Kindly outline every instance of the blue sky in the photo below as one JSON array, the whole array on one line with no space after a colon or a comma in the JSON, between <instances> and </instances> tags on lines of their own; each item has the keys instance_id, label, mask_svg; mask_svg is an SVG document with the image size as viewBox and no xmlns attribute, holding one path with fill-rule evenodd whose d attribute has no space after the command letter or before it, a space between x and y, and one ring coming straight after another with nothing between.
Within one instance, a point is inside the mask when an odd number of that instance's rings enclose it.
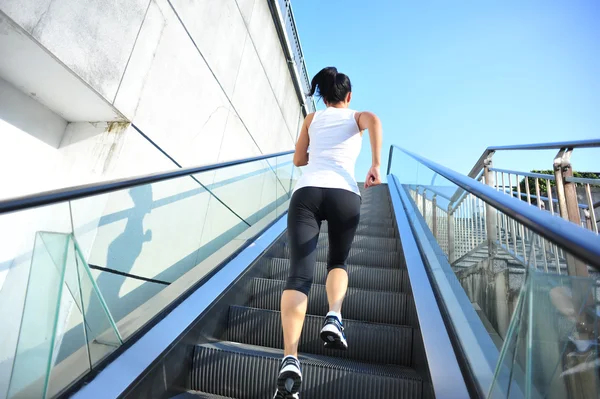
<instances>
[{"instance_id":1,"label":"blue sky","mask_svg":"<svg viewBox=\"0 0 600 399\"><path fill-rule=\"evenodd\" d=\"M600 133L600 0L462 1L419 1L297 0L292 3L310 77L324 66L335 66L350 77L353 85L353 109L373 111L380 116L384 129L384 167L390 143L395 143L460 172L467 173L487 146L598 138ZM497 167L525 170L551 168L555 151L498 153L494 159ZM600 171L600 149L574 151L572 160L575 170ZM370 164L370 148L366 136L356 170L356 178L362 181Z\"/></svg>"}]
</instances>

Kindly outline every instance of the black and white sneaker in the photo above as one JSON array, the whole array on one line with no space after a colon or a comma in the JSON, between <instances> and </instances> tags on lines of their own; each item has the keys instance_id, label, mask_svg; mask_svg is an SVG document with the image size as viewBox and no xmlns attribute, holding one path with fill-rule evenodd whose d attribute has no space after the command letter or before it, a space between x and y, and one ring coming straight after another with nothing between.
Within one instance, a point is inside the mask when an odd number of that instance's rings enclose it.
<instances>
[{"instance_id":1,"label":"black and white sneaker","mask_svg":"<svg viewBox=\"0 0 600 399\"><path fill-rule=\"evenodd\" d=\"M344 328L342 322L336 316L332 315L327 315L324 322L322 329L320 333L321 339L325 342L324 345L327 348L334 349L347 350L348 346L346 338L344 332Z\"/></svg>"},{"instance_id":2,"label":"black and white sneaker","mask_svg":"<svg viewBox=\"0 0 600 399\"><path fill-rule=\"evenodd\" d=\"M299 391L302 380L302 375L300 367L300 363L298 359L292 356L286 356L282 361L277 382L277 390L273 398L276 399L299 399Z\"/></svg>"}]
</instances>

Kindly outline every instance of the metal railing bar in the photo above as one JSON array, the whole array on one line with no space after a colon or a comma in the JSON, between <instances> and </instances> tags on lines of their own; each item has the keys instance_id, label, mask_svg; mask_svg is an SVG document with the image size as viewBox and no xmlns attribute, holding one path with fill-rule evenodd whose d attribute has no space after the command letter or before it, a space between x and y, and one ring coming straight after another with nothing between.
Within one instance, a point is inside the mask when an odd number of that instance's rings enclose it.
<instances>
[{"instance_id":1,"label":"metal railing bar","mask_svg":"<svg viewBox=\"0 0 600 399\"><path fill-rule=\"evenodd\" d=\"M490 168L490 171L492 171L511 174L530 177L547 179L551 180L555 180L555 176L553 175L536 173L528 172L515 171L511 170L494 168Z\"/></svg>"},{"instance_id":2,"label":"metal railing bar","mask_svg":"<svg viewBox=\"0 0 600 399\"><path fill-rule=\"evenodd\" d=\"M569 177L565 177L565 180L569 182L584 184L595 185L600 185L600 179L586 178Z\"/></svg>"},{"instance_id":3,"label":"metal railing bar","mask_svg":"<svg viewBox=\"0 0 600 399\"><path fill-rule=\"evenodd\" d=\"M224 162L215 164L184 168L163 172L88 184L47 191L39 193L12 198L0 201L0 215L7 213L74 200L112 192L142 185L149 184L210 171L222 168L244 164L271 158L292 154L294 150L283 152Z\"/></svg>"},{"instance_id":4,"label":"metal railing bar","mask_svg":"<svg viewBox=\"0 0 600 399\"><path fill-rule=\"evenodd\" d=\"M268 0L267 2L274 21L275 26L280 43L285 56L288 61L288 68L299 100L304 109L305 116L315 109L315 104L313 98L310 99L312 107L309 111L308 103L309 99L305 91L304 84L307 84L308 76L303 77L306 79L301 79L300 72L295 66L294 55L294 50L292 46L291 39L287 37L285 22L285 17L280 8L279 3L275 0ZM306 68L304 68L303 74L306 73ZM291 28L295 29L295 25Z\"/></svg>"},{"instance_id":5,"label":"metal railing bar","mask_svg":"<svg viewBox=\"0 0 600 399\"><path fill-rule=\"evenodd\" d=\"M589 215L591 224L591 229L596 233L598 233L598 228L595 213L595 211L593 207L593 203L591 189L589 184L585 184L586 190L586 194L587 200L589 205L588 210Z\"/></svg>"},{"instance_id":6,"label":"metal railing bar","mask_svg":"<svg viewBox=\"0 0 600 399\"><path fill-rule=\"evenodd\" d=\"M460 187L458 187L456 191L453 195L451 199L451 202L456 202L458 203L464 199L465 194L464 190ZM484 171L485 170L481 169L478 174L477 174L473 177L475 180L479 180L483 175Z\"/></svg>"},{"instance_id":7,"label":"metal railing bar","mask_svg":"<svg viewBox=\"0 0 600 399\"><path fill-rule=\"evenodd\" d=\"M548 197L540 195L539 199L546 201L551 201L554 203L559 203L558 199L555 199L551 197ZM517 196L519 195L517 191L511 191L507 188L505 188L502 192L508 195L513 194L513 196ZM579 202L578 207L581 209L588 209L588 205L580 203ZM527 197L527 194L521 192L520 197ZM537 195L530 195L530 198L537 199Z\"/></svg>"},{"instance_id":8,"label":"metal railing bar","mask_svg":"<svg viewBox=\"0 0 600 399\"><path fill-rule=\"evenodd\" d=\"M560 246L595 268L600 270L600 241L597 235L591 231L585 230L563 219L555 217L545 212L540 212L519 199L509 197L489 187L470 178L400 147L394 145L393 147L403 152L445 178L480 198L493 207L543 237Z\"/></svg>"},{"instance_id":9,"label":"metal railing bar","mask_svg":"<svg viewBox=\"0 0 600 399\"><path fill-rule=\"evenodd\" d=\"M497 151L524 150L544 150L568 148L574 149L575 148L585 148L600 147L600 139L591 139L587 140L582 140L567 142L537 143L539 144L512 145L506 146L492 146L487 148L482 154L469 173L468 176L473 178L483 169L485 161Z\"/></svg>"},{"instance_id":10,"label":"metal railing bar","mask_svg":"<svg viewBox=\"0 0 600 399\"><path fill-rule=\"evenodd\" d=\"M420 188L422 188L426 190L434 193L441 197L446 199L451 200L451 197L444 193L431 186L417 185L410 185L411 188L414 188L418 190Z\"/></svg>"},{"instance_id":11,"label":"metal railing bar","mask_svg":"<svg viewBox=\"0 0 600 399\"><path fill-rule=\"evenodd\" d=\"M589 139L587 140L581 140L562 142L555 142L531 144L516 145L500 146L494 146L488 147L486 151L490 152L493 151L500 151L523 150L545 150L567 148L575 149L576 148L587 148L600 147L600 139Z\"/></svg>"}]
</instances>

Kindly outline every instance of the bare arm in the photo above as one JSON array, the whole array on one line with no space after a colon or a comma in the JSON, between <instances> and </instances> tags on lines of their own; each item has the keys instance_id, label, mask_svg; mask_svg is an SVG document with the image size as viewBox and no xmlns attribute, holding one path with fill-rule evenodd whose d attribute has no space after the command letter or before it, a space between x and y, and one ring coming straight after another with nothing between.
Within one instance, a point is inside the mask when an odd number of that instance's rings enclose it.
<instances>
[{"instance_id":1,"label":"bare arm","mask_svg":"<svg viewBox=\"0 0 600 399\"><path fill-rule=\"evenodd\" d=\"M298 140L296 144L293 160L294 165L298 167L307 165L309 157L308 153L309 141L308 127L309 127L315 114L309 114L305 119L302 126Z\"/></svg>"},{"instance_id":2,"label":"bare arm","mask_svg":"<svg viewBox=\"0 0 600 399\"><path fill-rule=\"evenodd\" d=\"M382 127L380 119L374 114L370 112L361 112L357 117L357 123L360 130L368 129L369 133L372 155L372 164L365 181L365 187L370 187L381 183L380 171L381 159L382 135Z\"/></svg>"}]
</instances>

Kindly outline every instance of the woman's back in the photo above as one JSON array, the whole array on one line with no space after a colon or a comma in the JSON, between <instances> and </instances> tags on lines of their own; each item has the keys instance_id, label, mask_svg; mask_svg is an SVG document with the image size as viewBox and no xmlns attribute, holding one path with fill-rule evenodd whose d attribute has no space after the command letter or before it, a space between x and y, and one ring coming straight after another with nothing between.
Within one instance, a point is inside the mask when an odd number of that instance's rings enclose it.
<instances>
[{"instance_id":1,"label":"woman's back","mask_svg":"<svg viewBox=\"0 0 600 399\"><path fill-rule=\"evenodd\" d=\"M356 111L346 108L327 107L326 109L315 113L308 129L310 141L310 154L308 163L294 190L308 186L317 187L346 189L360 195L354 176L355 163L361 149L362 139L355 117Z\"/></svg>"}]
</instances>

